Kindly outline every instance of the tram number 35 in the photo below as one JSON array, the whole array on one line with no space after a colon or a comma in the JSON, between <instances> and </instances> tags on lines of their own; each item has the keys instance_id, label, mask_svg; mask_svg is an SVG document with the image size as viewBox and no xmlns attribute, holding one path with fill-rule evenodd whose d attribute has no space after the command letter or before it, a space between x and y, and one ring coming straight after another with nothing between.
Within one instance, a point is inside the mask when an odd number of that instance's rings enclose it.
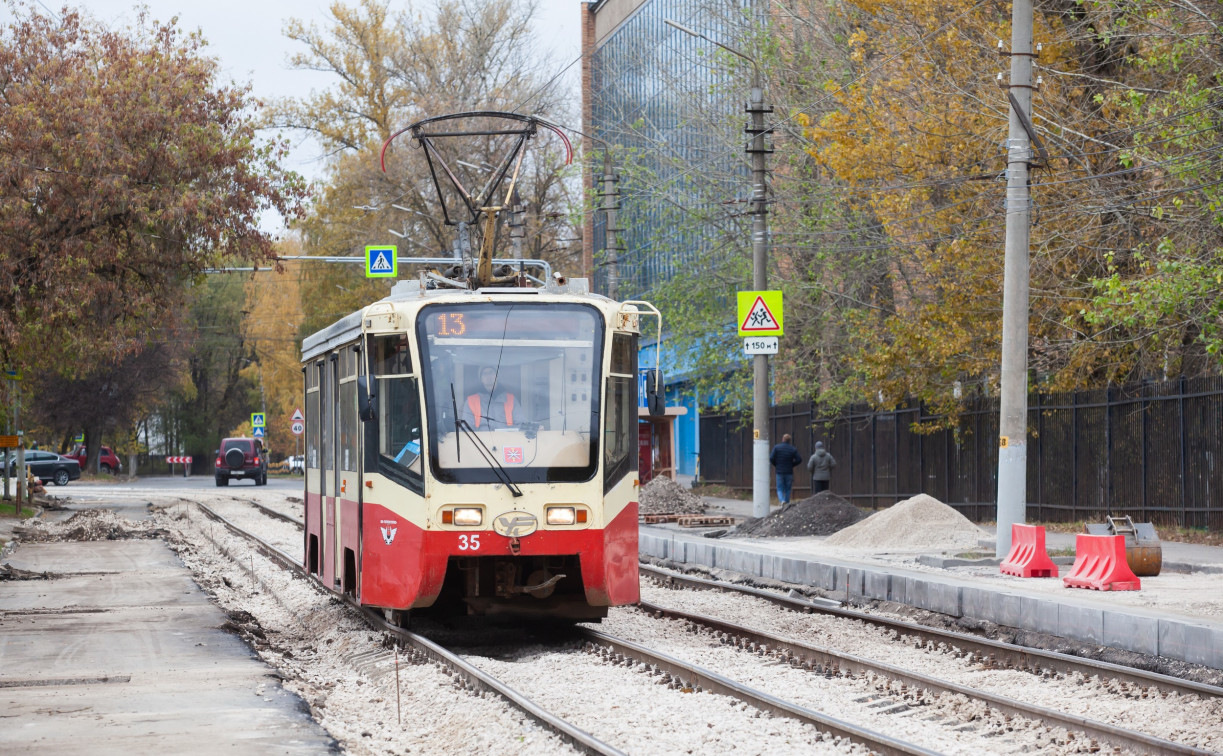
<instances>
[{"instance_id":1,"label":"tram number 35","mask_svg":"<svg viewBox=\"0 0 1223 756\"><path fill-rule=\"evenodd\" d=\"M470 550L474 551L479 549L480 545L479 538L480 538L479 534L460 534L459 537L458 549L463 551Z\"/></svg>"}]
</instances>

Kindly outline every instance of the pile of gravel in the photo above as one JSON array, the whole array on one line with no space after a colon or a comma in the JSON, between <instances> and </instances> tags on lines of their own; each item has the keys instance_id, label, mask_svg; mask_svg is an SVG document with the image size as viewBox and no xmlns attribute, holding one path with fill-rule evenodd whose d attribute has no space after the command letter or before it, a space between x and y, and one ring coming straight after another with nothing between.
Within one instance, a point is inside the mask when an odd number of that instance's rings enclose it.
<instances>
[{"instance_id":1,"label":"pile of gravel","mask_svg":"<svg viewBox=\"0 0 1223 756\"><path fill-rule=\"evenodd\" d=\"M791 503L780 510L762 518L749 519L740 524L734 534L764 537L829 535L860 521L867 515L844 499L828 491L823 491L811 497Z\"/></svg>"},{"instance_id":2,"label":"pile of gravel","mask_svg":"<svg viewBox=\"0 0 1223 756\"><path fill-rule=\"evenodd\" d=\"M876 513L861 522L836 533L826 541L826 545L875 550L950 550L976 547L988 534L954 509L927 494L920 494Z\"/></svg>"},{"instance_id":3,"label":"pile of gravel","mask_svg":"<svg viewBox=\"0 0 1223 756\"><path fill-rule=\"evenodd\" d=\"M641 488L639 499L639 514L704 514L706 507L704 501L667 476L657 476Z\"/></svg>"}]
</instances>

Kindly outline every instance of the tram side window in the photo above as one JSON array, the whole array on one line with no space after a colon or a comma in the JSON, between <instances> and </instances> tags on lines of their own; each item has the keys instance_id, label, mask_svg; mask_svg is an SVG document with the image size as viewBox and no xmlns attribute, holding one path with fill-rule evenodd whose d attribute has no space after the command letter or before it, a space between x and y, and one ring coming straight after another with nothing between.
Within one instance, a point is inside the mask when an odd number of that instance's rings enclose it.
<instances>
[{"instance_id":1,"label":"tram side window","mask_svg":"<svg viewBox=\"0 0 1223 756\"><path fill-rule=\"evenodd\" d=\"M320 420L320 392L318 382L318 373L319 369L316 365L312 364L307 367L306 371L308 378L307 384L306 417L306 467L316 470L319 466Z\"/></svg>"},{"instance_id":2,"label":"tram side window","mask_svg":"<svg viewBox=\"0 0 1223 756\"><path fill-rule=\"evenodd\" d=\"M357 471L358 454L356 381L352 380L340 384L340 406L339 411L340 433L339 446L341 471Z\"/></svg>"},{"instance_id":3,"label":"tram side window","mask_svg":"<svg viewBox=\"0 0 1223 756\"><path fill-rule=\"evenodd\" d=\"M622 334L615 334L613 338L611 372L607 380L604 428L604 489L608 490L634 469L637 457L635 453L637 433L637 411L636 380L637 356L635 338Z\"/></svg>"},{"instance_id":4,"label":"tram side window","mask_svg":"<svg viewBox=\"0 0 1223 756\"><path fill-rule=\"evenodd\" d=\"M422 451L422 428L418 378L407 373L412 369L407 337L403 336L388 336L374 338L372 368L374 372L374 391L377 398L377 463L379 472L414 491L423 492Z\"/></svg>"}]
</instances>

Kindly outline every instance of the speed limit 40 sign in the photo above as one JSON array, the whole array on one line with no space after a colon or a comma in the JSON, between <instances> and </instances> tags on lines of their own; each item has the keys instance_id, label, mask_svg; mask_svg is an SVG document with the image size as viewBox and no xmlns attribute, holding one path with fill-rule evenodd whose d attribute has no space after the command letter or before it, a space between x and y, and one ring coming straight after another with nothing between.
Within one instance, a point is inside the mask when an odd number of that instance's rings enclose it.
<instances>
[{"instance_id":1,"label":"speed limit 40 sign","mask_svg":"<svg viewBox=\"0 0 1223 756\"><path fill-rule=\"evenodd\" d=\"M292 434L300 436L304 431L304 425L301 421L296 421L292 423L291 428Z\"/></svg>"}]
</instances>

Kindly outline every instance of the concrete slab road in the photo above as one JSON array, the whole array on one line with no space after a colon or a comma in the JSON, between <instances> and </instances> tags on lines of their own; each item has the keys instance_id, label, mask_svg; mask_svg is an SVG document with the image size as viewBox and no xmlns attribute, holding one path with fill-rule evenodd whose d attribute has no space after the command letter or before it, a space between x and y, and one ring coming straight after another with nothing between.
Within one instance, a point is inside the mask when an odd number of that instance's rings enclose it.
<instances>
[{"instance_id":1,"label":"concrete slab road","mask_svg":"<svg viewBox=\"0 0 1223 756\"><path fill-rule=\"evenodd\" d=\"M55 579L0 582L0 753L180 754L243 753L321 753L337 751L336 743L311 718L302 700L281 687L278 677L238 637L221 629L227 617L202 593L176 555L160 540L107 541L21 544L7 561L22 570L56 572Z\"/></svg>"}]
</instances>

